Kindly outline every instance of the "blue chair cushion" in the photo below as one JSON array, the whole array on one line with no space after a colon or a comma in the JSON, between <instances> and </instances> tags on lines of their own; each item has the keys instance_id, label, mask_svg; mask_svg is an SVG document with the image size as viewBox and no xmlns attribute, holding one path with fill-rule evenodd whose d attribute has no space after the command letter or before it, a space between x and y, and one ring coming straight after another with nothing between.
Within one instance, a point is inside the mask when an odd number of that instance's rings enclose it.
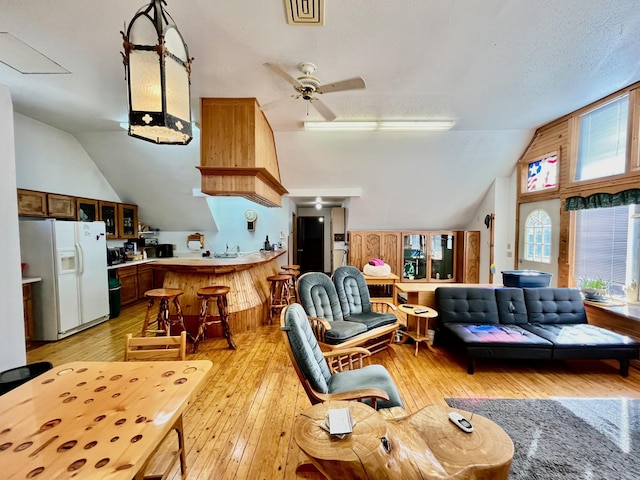
<instances>
[{"instance_id":1,"label":"blue chair cushion","mask_svg":"<svg viewBox=\"0 0 640 480\"><path fill-rule=\"evenodd\" d=\"M325 338L326 343L334 345L339 344L350 338L365 332L367 331L367 326L363 324L355 322L339 321L330 321L331 329L326 331Z\"/></svg>"},{"instance_id":2,"label":"blue chair cushion","mask_svg":"<svg viewBox=\"0 0 640 480\"><path fill-rule=\"evenodd\" d=\"M292 304L287 309L285 315L285 326L282 328L286 333L290 343L292 352L303 375L307 379L314 390L321 393L329 393L329 389L327 381L332 377L326 361L314 335L306 315L301 305L297 304Z\"/></svg>"},{"instance_id":3,"label":"blue chair cushion","mask_svg":"<svg viewBox=\"0 0 640 480\"><path fill-rule=\"evenodd\" d=\"M345 318L347 322L363 324L369 330L386 325L396 323L397 319L396 314L390 313L369 312L367 313L362 313L355 315L351 315Z\"/></svg>"},{"instance_id":4,"label":"blue chair cushion","mask_svg":"<svg viewBox=\"0 0 640 480\"><path fill-rule=\"evenodd\" d=\"M337 293L334 284L329 276L320 272L309 272L300 276L298 280L298 293L301 304L308 315L314 317L323 318L331 322L344 320L343 315Z\"/></svg>"},{"instance_id":5,"label":"blue chair cushion","mask_svg":"<svg viewBox=\"0 0 640 480\"><path fill-rule=\"evenodd\" d=\"M381 365L369 365L359 369L335 373L330 378L328 382L329 393L339 393L364 388L370 388L374 386L385 391L389 397L388 401L378 401L377 406L378 409L396 407L396 406L403 407L403 403L397 390L396 386L387 370ZM370 404L368 400L364 402Z\"/></svg>"},{"instance_id":6,"label":"blue chair cushion","mask_svg":"<svg viewBox=\"0 0 640 480\"><path fill-rule=\"evenodd\" d=\"M368 313L372 311L370 297L368 287L362 273L358 268L351 266L341 266L336 269L332 275L332 279L335 286L342 310L345 317L362 313Z\"/></svg>"}]
</instances>

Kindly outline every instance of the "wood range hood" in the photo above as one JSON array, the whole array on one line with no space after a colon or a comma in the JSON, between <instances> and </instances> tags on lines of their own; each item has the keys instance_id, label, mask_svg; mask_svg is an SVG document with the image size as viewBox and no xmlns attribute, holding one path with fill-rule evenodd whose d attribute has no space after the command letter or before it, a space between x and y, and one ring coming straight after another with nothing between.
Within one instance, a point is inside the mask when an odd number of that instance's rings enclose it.
<instances>
[{"instance_id":1,"label":"wood range hood","mask_svg":"<svg viewBox=\"0 0 640 480\"><path fill-rule=\"evenodd\" d=\"M281 207L281 196L289 192L280 184L280 175L273 133L268 122L255 98L201 98L201 164L198 168L201 173L201 192L214 196L241 196L261 205L269 207Z\"/></svg>"}]
</instances>

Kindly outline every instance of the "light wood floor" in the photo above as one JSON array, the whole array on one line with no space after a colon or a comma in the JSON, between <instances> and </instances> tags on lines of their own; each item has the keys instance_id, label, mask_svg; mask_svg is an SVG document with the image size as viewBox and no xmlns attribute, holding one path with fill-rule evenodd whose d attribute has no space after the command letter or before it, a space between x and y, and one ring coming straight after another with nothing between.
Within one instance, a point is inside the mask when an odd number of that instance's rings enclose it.
<instances>
[{"instance_id":1,"label":"light wood floor","mask_svg":"<svg viewBox=\"0 0 640 480\"><path fill-rule=\"evenodd\" d=\"M189 358L208 359L214 363L207 382L184 416L188 470L186 478L202 480L221 479L296 479L296 467L305 460L292 437L292 427L295 416L310 406L287 356L278 326L270 325L248 333L235 333L237 351L230 350L222 337L201 342L198 353ZM397 344L371 358L373 362L383 364L395 379L409 414L429 404L445 404L444 399L450 397L532 398L567 397L623 397L640 398L640 371L632 368L628 378L619 377L617 362L581 361L542 363L478 360L475 375L467 375L465 360L441 349L434 353L421 346L418 356L414 358L414 346ZM123 359L124 335L129 332L137 333L142 325L146 304L141 303L123 309L119 317L66 339L32 348L27 355L29 362L48 360L57 365L72 361L118 361ZM179 468L175 467L171 479L180 479Z\"/></svg>"}]
</instances>

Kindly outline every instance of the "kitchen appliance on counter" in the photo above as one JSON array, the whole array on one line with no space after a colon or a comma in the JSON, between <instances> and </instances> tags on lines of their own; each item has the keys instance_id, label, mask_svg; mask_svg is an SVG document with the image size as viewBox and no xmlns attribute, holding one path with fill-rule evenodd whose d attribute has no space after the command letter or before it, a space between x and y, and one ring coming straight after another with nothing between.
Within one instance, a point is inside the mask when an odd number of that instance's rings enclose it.
<instances>
[{"instance_id":1,"label":"kitchen appliance on counter","mask_svg":"<svg viewBox=\"0 0 640 480\"><path fill-rule=\"evenodd\" d=\"M158 244L156 248L156 256L159 258L164 258L173 257L173 244Z\"/></svg>"},{"instance_id":2,"label":"kitchen appliance on counter","mask_svg":"<svg viewBox=\"0 0 640 480\"><path fill-rule=\"evenodd\" d=\"M109 318L106 235L104 222L77 222L47 219L45 220L19 221L21 255L22 261L27 263L27 276L40 277L39 292L33 296L34 331L33 340L53 341L63 338L104 321Z\"/></svg>"},{"instance_id":3,"label":"kitchen appliance on counter","mask_svg":"<svg viewBox=\"0 0 640 480\"><path fill-rule=\"evenodd\" d=\"M156 238L146 238L145 236L144 241L145 239L144 247L144 251L146 254L147 258L155 258L158 256L157 253L158 239Z\"/></svg>"},{"instance_id":4,"label":"kitchen appliance on counter","mask_svg":"<svg viewBox=\"0 0 640 480\"><path fill-rule=\"evenodd\" d=\"M124 256L124 252L122 248L116 247L107 247L107 265L110 266L116 265L125 262Z\"/></svg>"}]
</instances>

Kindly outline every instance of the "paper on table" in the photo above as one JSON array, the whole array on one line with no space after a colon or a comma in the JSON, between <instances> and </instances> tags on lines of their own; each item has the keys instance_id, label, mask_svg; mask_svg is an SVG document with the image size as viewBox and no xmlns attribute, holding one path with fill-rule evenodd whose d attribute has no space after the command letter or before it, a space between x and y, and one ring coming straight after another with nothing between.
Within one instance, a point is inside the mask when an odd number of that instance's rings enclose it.
<instances>
[{"instance_id":1,"label":"paper on table","mask_svg":"<svg viewBox=\"0 0 640 480\"><path fill-rule=\"evenodd\" d=\"M328 419L330 434L335 435L341 435L353 432L352 431L352 425L350 413L348 408L341 408L337 409L328 409Z\"/></svg>"}]
</instances>

